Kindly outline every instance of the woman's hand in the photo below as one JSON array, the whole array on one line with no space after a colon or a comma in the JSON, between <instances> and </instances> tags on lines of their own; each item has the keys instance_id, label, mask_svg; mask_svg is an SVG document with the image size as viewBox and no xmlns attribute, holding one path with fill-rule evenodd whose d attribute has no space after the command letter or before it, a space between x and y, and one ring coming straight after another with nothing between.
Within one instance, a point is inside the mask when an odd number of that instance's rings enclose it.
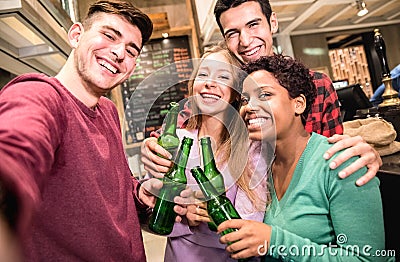
<instances>
[{"instance_id":1,"label":"woman's hand","mask_svg":"<svg viewBox=\"0 0 400 262\"><path fill-rule=\"evenodd\" d=\"M188 211L186 215L188 222L189 226L197 226L202 222L206 222L204 223L211 222L211 221L207 211L207 207L206 202L198 202L200 203L190 205L187 207Z\"/></svg>"},{"instance_id":2,"label":"woman's hand","mask_svg":"<svg viewBox=\"0 0 400 262\"><path fill-rule=\"evenodd\" d=\"M187 219L189 226L198 226L202 222L209 222L211 221L208 214L206 202L204 202L202 193L199 191L193 191L190 187L181 192L180 196L175 198L174 200L177 205L174 209L177 214L181 215L185 215Z\"/></svg>"},{"instance_id":3,"label":"woman's hand","mask_svg":"<svg viewBox=\"0 0 400 262\"><path fill-rule=\"evenodd\" d=\"M269 247L271 232L271 226L268 225L261 222L249 220L237 219L231 219L233 220L228 220L222 223L218 226L218 233L221 234L225 230L230 228L238 230L222 236L219 241L224 244L227 244L226 251L230 253L232 258L235 259L243 258L254 257L267 254L267 251Z\"/></svg>"}]
</instances>

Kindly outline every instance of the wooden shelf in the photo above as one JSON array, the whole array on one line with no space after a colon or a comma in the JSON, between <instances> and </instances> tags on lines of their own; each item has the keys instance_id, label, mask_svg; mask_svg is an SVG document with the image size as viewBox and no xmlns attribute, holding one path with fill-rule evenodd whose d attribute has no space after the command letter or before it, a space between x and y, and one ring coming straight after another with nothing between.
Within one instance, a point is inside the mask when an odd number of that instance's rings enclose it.
<instances>
[{"instance_id":1,"label":"wooden shelf","mask_svg":"<svg viewBox=\"0 0 400 262\"><path fill-rule=\"evenodd\" d=\"M154 30L152 36L151 34L151 39L156 39L163 38L162 34L164 33L168 33L169 37L180 36L188 35L189 37L192 33L192 27L190 26L184 26L180 27L177 27L171 28L155 31Z\"/></svg>"},{"instance_id":2,"label":"wooden shelf","mask_svg":"<svg viewBox=\"0 0 400 262\"><path fill-rule=\"evenodd\" d=\"M125 143L124 148L127 149L135 149L140 147L142 142L136 142L138 143L126 144Z\"/></svg>"},{"instance_id":3,"label":"wooden shelf","mask_svg":"<svg viewBox=\"0 0 400 262\"><path fill-rule=\"evenodd\" d=\"M341 49L337 49L329 50L329 55L333 72L333 81L343 80L347 80L350 85L359 83L363 87L363 91L366 93L367 97L372 97L372 88L370 85L371 78L370 77L367 61L364 48L361 44L360 46L353 46Z\"/></svg>"}]
</instances>

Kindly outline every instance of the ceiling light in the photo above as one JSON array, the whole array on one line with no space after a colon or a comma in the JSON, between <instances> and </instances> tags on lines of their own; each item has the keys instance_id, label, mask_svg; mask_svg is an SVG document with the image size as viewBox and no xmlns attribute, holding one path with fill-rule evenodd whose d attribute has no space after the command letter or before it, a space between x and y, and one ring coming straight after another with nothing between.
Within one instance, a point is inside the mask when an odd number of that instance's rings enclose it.
<instances>
[{"instance_id":1,"label":"ceiling light","mask_svg":"<svg viewBox=\"0 0 400 262\"><path fill-rule=\"evenodd\" d=\"M356 0L357 10L358 8L357 16L361 16L359 17L366 15L368 13L368 9L366 7L366 2L365 4L364 0Z\"/></svg>"},{"instance_id":2,"label":"ceiling light","mask_svg":"<svg viewBox=\"0 0 400 262\"><path fill-rule=\"evenodd\" d=\"M26 0L0 0L0 68L15 74L20 74L30 72L39 72L52 76L56 75L65 63L71 50L69 44L67 31L63 29L71 27L72 23L67 13L59 12L54 16L43 6L36 1ZM42 1L51 4L53 1Z\"/></svg>"}]
</instances>

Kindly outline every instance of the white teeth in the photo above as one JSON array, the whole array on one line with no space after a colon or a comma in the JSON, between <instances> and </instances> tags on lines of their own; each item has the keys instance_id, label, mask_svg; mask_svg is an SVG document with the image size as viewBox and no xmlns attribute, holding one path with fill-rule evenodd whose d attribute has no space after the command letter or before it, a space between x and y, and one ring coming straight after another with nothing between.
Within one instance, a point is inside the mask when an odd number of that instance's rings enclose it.
<instances>
[{"instance_id":1,"label":"white teeth","mask_svg":"<svg viewBox=\"0 0 400 262\"><path fill-rule=\"evenodd\" d=\"M256 119L251 119L248 121L250 125L257 124L262 125L260 124L264 123L268 121L264 118L254 118Z\"/></svg>"},{"instance_id":2,"label":"white teeth","mask_svg":"<svg viewBox=\"0 0 400 262\"><path fill-rule=\"evenodd\" d=\"M101 60L100 62L100 66L101 65L107 69L114 74L117 72L117 69L110 64L103 60Z\"/></svg>"},{"instance_id":3,"label":"white teeth","mask_svg":"<svg viewBox=\"0 0 400 262\"><path fill-rule=\"evenodd\" d=\"M255 48L251 50L250 51L245 53L245 55L250 56L256 53L257 52L259 52L257 51L261 48L260 47L256 47L258 48Z\"/></svg>"},{"instance_id":4,"label":"white teeth","mask_svg":"<svg viewBox=\"0 0 400 262\"><path fill-rule=\"evenodd\" d=\"M206 98L219 99L220 97L216 95L208 94L202 94L201 96L204 98Z\"/></svg>"}]
</instances>

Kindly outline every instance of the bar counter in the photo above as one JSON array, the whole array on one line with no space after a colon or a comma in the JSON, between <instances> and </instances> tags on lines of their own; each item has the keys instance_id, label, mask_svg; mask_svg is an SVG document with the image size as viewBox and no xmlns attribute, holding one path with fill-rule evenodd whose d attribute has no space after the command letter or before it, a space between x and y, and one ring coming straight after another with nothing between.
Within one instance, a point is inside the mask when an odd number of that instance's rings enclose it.
<instances>
[{"instance_id":1,"label":"bar counter","mask_svg":"<svg viewBox=\"0 0 400 262\"><path fill-rule=\"evenodd\" d=\"M379 170L377 176L380 180L380 186L383 205L384 218L385 230L386 246L386 250L396 250L396 258L399 259L400 257L400 221L398 217L400 206L400 151L391 155L383 156L382 158L383 164Z\"/></svg>"}]
</instances>

